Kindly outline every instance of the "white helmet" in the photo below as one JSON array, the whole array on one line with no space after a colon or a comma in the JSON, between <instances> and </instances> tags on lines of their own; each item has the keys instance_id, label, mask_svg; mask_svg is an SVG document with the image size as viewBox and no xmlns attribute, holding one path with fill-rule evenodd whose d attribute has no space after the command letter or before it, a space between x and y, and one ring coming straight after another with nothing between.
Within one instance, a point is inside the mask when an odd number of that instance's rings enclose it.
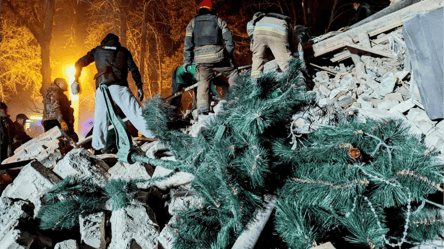
<instances>
[{"instance_id":1,"label":"white helmet","mask_svg":"<svg viewBox=\"0 0 444 249\"><path fill-rule=\"evenodd\" d=\"M68 85L67 81L63 78L57 78L54 80L54 84L64 91L68 91Z\"/></svg>"}]
</instances>

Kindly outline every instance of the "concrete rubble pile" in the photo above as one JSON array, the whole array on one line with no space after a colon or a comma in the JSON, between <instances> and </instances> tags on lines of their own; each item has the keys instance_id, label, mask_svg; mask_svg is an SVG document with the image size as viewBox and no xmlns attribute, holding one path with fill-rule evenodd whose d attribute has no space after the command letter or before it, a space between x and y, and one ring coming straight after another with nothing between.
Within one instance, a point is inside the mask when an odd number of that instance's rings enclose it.
<instances>
[{"instance_id":1,"label":"concrete rubble pile","mask_svg":"<svg viewBox=\"0 0 444 249\"><path fill-rule=\"evenodd\" d=\"M175 231L172 227L178 218L177 213L187 207L202 207L202 200L191 187L194 175L184 172L177 172L158 166L141 163L130 164L118 162L113 155L94 156L83 148L76 148L70 140L59 128L56 127L26 143L15 151L15 155L2 162L3 164L32 159L36 159L23 167L14 181L2 190L0 200L0 248L50 248L67 249L90 248L145 248L171 248ZM348 48L334 55L331 61L338 65L327 67L318 67L319 71L313 76L314 86L311 90L317 97L317 105L294 115L291 130L294 136L309 133L314 129L349 116L355 116L364 123L368 118L385 119L395 118L404 120L410 127L410 133L423 138L431 150L437 150L444 154L444 121L431 120L424 109L418 89L414 83L410 59L402 33L402 23L389 28L379 28L382 32L377 34L373 31L375 38L369 41L367 37L359 36L359 45L353 45L350 40L346 41ZM114 179L133 180L144 180L137 183L139 192L130 205L120 210L112 211L107 206L103 212L80 214L79 225L61 236L60 234L40 231L38 227L39 222L36 216L45 202L44 194L67 177L91 177L99 186ZM142 143L138 149L148 157L166 160L176 160L161 141ZM212 108L214 113L199 116L199 119L183 131L194 137L219 113L223 112L224 99ZM314 39L315 57L332 52L341 47L332 42L325 42L337 47L324 48L323 53L315 44L322 43L322 39ZM275 70L276 65L269 63L264 71ZM362 54L357 58L354 53L357 46ZM354 64L346 64L346 59L351 57ZM150 182L151 178L160 180ZM367 26L376 26L369 22ZM433 4L438 1L428 0Z\"/></svg>"},{"instance_id":2,"label":"concrete rubble pile","mask_svg":"<svg viewBox=\"0 0 444 249\"><path fill-rule=\"evenodd\" d=\"M177 219L175 214L186 207L191 206L199 207L203 203L190 187L194 176L184 172L174 172L168 169L138 162L133 164L116 162L114 155L105 155L95 156L83 148L74 148L67 143L62 143L63 133L56 127L20 147L17 154L2 163L9 163L34 158L35 160L22 167L17 177L2 191L0 199L0 248L56 248L63 249L96 248L172 248L173 231L171 226ZM103 212L81 214L79 218L79 226L74 227L71 231L66 231L62 241L60 235L47 235L49 231L40 231L39 226L39 221L36 217L40 209L45 203L45 193L68 176L73 177L89 177L96 183L100 185L115 179L132 180L145 180L137 183L139 192L128 207L112 212L108 206ZM166 150L162 143L155 141L140 145L141 152L152 158L161 158L165 160L175 160ZM148 182L153 177L161 177L160 181ZM36 155L32 148L40 151L41 155Z\"/></svg>"}]
</instances>

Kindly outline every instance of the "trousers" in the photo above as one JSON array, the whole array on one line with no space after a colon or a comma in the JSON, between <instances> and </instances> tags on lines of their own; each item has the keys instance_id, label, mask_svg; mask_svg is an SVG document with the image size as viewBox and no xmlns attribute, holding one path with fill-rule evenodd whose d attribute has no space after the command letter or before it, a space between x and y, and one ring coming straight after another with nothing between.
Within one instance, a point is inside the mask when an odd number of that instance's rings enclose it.
<instances>
[{"instance_id":1,"label":"trousers","mask_svg":"<svg viewBox=\"0 0 444 249\"><path fill-rule=\"evenodd\" d=\"M196 65L196 74L198 82L197 95L197 108L199 114L211 111L210 110L209 94L210 88L210 83L215 77L215 71L222 73L227 77L230 86L234 85L237 77L238 77L238 70L231 58L225 58L222 62L216 63L202 63Z\"/></svg>"},{"instance_id":2,"label":"trousers","mask_svg":"<svg viewBox=\"0 0 444 249\"><path fill-rule=\"evenodd\" d=\"M276 60L279 67L282 71L286 71L288 68L288 62L292 57L288 41L285 37L281 37L268 35L255 35L251 49L253 54L252 58L252 62L251 77L258 77L263 71L265 63L264 55L267 48L270 48L271 51Z\"/></svg>"},{"instance_id":3,"label":"trousers","mask_svg":"<svg viewBox=\"0 0 444 249\"><path fill-rule=\"evenodd\" d=\"M142 115L142 108L128 87L116 85L112 85L108 87L113 102L119 107L135 128L148 138L154 138L153 133L149 130L148 130L146 122ZM107 131L108 131L109 121L107 115L107 109L104 96L101 90L97 88L95 98L95 107L94 120L92 144L93 150L100 150L105 148Z\"/></svg>"}]
</instances>

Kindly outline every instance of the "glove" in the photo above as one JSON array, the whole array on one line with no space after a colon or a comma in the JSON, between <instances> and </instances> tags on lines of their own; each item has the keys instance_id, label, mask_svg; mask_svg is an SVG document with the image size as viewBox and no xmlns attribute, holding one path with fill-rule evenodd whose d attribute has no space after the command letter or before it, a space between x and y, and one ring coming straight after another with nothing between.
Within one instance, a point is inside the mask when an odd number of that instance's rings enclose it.
<instances>
[{"instance_id":1,"label":"glove","mask_svg":"<svg viewBox=\"0 0 444 249\"><path fill-rule=\"evenodd\" d=\"M74 95L78 94L80 91L80 86L77 79L76 81L75 81L75 82L71 84L71 93Z\"/></svg>"},{"instance_id":2,"label":"glove","mask_svg":"<svg viewBox=\"0 0 444 249\"><path fill-rule=\"evenodd\" d=\"M188 67L192 64L186 63L183 65L184 71L185 73L189 73L187 67Z\"/></svg>"},{"instance_id":3,"label":"glove","mask_svg":"<svg viewBox=\"0 0 444 249\"><path fill-rule=\"evenodd\" d=\"M141 87L142 86L138 87L137 93L138 92L139 101L142 101L144 96L143 92L143 88Z\"/></svg>"},{"instance_id":4,"label":"glove","mask_svg":"<svg viewBox=\"0 0 444 249\"><path fill-rule=\"evenodd\" d=\"M68 125L65 121L61 121L60 124L63 131L67 132L68 130Z\"/></svg>"}]
</instances>

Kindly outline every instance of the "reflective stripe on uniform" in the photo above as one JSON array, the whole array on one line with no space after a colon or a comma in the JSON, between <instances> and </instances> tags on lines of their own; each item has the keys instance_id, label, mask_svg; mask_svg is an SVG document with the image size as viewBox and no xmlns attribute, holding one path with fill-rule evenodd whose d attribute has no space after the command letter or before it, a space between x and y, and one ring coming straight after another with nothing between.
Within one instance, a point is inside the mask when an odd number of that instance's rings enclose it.
<instances>
[{"instance_id":1,"label":"reflective stripe on uniform","mask_svg":"<svg viewBox=\"0 0 444 249\"><path fill-rule=\"evenodd\" d=\"M261 74L261 71L255 70L251 72L251 76L257 76Z\"/></svg>"},{"instance_id":2,"label":"reflective stripe on uniform","mask_svg":"<svg viewBox=\"0 0 444 249\"><path fill-rule=\"evenodd\" d=\"M257 22L256 25L255 30L259 30L268 31L274 32L279 34L284 35L287 33L287 28L281 25L274 24L266 22Z\"/></svg>"},{"instance_id":3,"label":"reflective stripe on uniform","mask_svg":"<svg viewBox=\"0 0 444 249\"><path fill-rule=\"evenodd\" d=\"M192 32L186 32L186 36L192 37L190 36L192 36Z\"/></svg>"},{"instance_id":4,"label":"reflective stripe on uniform","mask_svg":"<svg viewBox=\"0 0 444 249\"><path fill-rule=\"evenodd\" d=\"M256 27L255 31L256 30L267 31L273 32L284 36L286 35L286 32L284 31L275 29L271 27L267 27L261 26L260 27Z\"/></svg>"}]
</instances>

